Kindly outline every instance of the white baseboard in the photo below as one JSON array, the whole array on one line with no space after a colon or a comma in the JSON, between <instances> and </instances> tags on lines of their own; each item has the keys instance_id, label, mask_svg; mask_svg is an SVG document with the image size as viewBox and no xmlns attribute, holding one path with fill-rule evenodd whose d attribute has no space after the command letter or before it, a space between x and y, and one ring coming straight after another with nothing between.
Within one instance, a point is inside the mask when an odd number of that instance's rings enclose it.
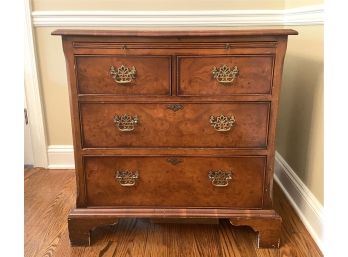
<instances>
[{"instance_id":1,"label":"white baseboard","mask_svg":"<svg viewBox=\"0 0 348 257\"><path fill-rule=\"evenodd\" d=\"M196 27L229 26L227 27L240 26L244 27L251 26L273 26L296 25L312 25L324 23L324 9L323 5L315 5L282 10L214 10L192 11L36 11L32 12L33 21L34 27L109 27L156 26L170 26L181 27L185 26Z\"/></svg>"},{"instance_id":2,"label":"white baseboard","mask_svg":"<svg viewBox=\"0 0 348 257\"><path fill-rule=\"evenodd\" d=\"M74 169L75 165L74 160L73 146L71 145L50 145L47 152L48 156L48 168L51 169Z\"/></svg>"},{"instance_id":3,"label":"white baseboard","mask_svg":"<svg viewBox=\"0 0 348 257\"><path fill-rule=\"evenodd\" d=\"M278 183L303 223L322 252L323 250L323 207L320 203L312 193L296 174L294 171L278 152L276 152L275 173L275 181Z\"/></svg>"},{"instance_id":4,"label":"white baseboard","mask_svg":"<svg viewBox=\"0 0 348 257\"><path fill-rule=\"evenodd\" d=\"M303 223L313 238L320 249L322 250L323 228L323 207L311 192L282 157L278 152L276 152L275 173L275 181L278 183ZM74 169L74 164L73 147L70 145L52 145L48 147L48 158L49 162L48 169Z\"/></svg>"}]
</instances>

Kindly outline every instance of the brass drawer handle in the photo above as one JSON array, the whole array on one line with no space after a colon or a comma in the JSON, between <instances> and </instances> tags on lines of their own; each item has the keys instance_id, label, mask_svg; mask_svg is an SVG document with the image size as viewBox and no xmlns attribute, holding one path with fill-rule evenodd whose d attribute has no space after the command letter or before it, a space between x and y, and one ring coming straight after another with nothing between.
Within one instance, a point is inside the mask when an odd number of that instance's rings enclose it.
<instances>
[{"instance_id":1,"label":"brass drawer handle","mask_svg":"<svg viewBox=\"0 0 348 257\"><path fill-rule=\"evenodd\" d=\"M116 83L121 84L127 84L132 82L136 77L136 69L133 65L131 68L129 68L123 65L119 66L121 67L116 68L113 66L110 67L110 74Z\"/></svg>"},{"instance_id":2,"label":"brass drawer handle","mask_svg":"<svg viewBox=\"0 0 348 257\"><path fill-rule=\"evenodd\" d=\"M169 104L168 106L167 104L167 109L169 109L175 112L179 110L181 110L185 107L183 105L179 104Z\"/></svg>"},{"instance_id":3,"label":"brass drawer handle","mask_svg":"<svg viewBox=\"0 0 348 257\"><path fill-rule=\"evenodd\" d=\"M121 115L115 115L114 120L115 125L117 126L119 130L124 132L133 131L135 128L135 124L136 126L139 122L139 120L137 116L133 116L125 114Z\"/></svg>"},{"instance_id":4,"label":"brass drawer handle","mask_svg":"<svg viewBox=\"0 0 348 257\"><path fill-rule=\"evenodd\" d=\"M232 178L232 176L231 172L227 172L220 170L216 170L218 171L209 171L208 176L209 180L211 180L212 184L213 185L217 187L224 187L228 186L229 182Z\"/></svg>"},{"instance_id":5,"label":"brass drawer handle","mask_svg":"<svg viewBox=\"0 0 348 257\"><path fill-rule=\"evenodd\" d=\"M117 171L115 176L116 180L121 184L119 185L126 187L135 186L136 182L139 177L139 175L137 171L134 172L130 171Z\"/></svg>"},{"instance_id":6,"label":"brass drawer handle","mask_svg":"<svg viewBox=\"0 0 348 257\"><path fill-rule=\"evenodd\" d=\"M216 130L220 132L229 131L235 124L236 123L235 118L233 115L229 117L221 114L220 116L216 116L216 117L212 115L209 120L211 126Z\"/></svg>"},{"instance_id":7,"label":"brass drawer handle","mask_svg":"<svg viewBox=\"0 0 348 257\"><path fill-rule=\"evenodd\" d=\"M214 66L212 70L212 74L214 79L215 79L220 83L224 85L231 85L235 79L236 79L239 74L239 71L237 66L234 66L233 69L225 64L223 65L222 65L218 68Z\"/></svg>"}]
</instances>

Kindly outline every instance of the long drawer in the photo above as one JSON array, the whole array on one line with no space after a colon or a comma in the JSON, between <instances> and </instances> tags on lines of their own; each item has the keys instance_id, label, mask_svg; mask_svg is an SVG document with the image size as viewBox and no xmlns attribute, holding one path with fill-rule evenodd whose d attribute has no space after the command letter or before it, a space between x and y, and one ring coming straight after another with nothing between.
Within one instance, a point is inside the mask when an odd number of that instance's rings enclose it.
<instances>
[{"instance_id":1,"label":"long drawer","mask_svg":"<svg viewBox=\"0 0 348 257\"><path fill-rule=\"evenodd\" d=\"M200 147L223 148L265 148L267 144L267 137L270 107L269 102L240 102L236 103L81 103L80 109L82 132L82 146L88 148L146 147Z\"/></svg>"},{"instance_id":2,"label":"long drawer","mask_svg":"<svg viewBox=\"0 0 348 257\"><path fill-rule=\"evenodd\" d=\"M87 202L89 207L98 206L111 207L120 206L202 207L215 207L254 208L262 208L263 183L266 163L266 158L262 156L240 157L186 157L175 156L165 157L140 157L92 156L84 158L86 177Z\"/></svg>"}]
</instances>

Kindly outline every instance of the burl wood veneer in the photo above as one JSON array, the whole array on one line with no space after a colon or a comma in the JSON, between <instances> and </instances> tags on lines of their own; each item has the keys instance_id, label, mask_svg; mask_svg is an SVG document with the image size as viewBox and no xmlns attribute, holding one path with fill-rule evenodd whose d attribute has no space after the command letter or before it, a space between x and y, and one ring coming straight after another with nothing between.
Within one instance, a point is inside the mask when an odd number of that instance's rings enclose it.
<instances>
[{"instance_id":1,"label":"burl wood veneer","mask_svg":"<svg viewBox=\"0 0 348 257\"><path fill-rule=\"evenodd\" d=\"M295 30L280 29L276 30L188 30L184 31L88 30L56 30L52 34L62 36L68 74L77 185L76 208L71 211L68 220L71 245L90 245L90 232L98 226L115 223L121 218L138 217L156 219L194 218L198 220L226 218L235 226L246 225L258 233L258 247L279 247L281 218L272 208L272 194L275 145L275 132L283 65L288 35L297 35Z\"/></svg>"}]
</instances>

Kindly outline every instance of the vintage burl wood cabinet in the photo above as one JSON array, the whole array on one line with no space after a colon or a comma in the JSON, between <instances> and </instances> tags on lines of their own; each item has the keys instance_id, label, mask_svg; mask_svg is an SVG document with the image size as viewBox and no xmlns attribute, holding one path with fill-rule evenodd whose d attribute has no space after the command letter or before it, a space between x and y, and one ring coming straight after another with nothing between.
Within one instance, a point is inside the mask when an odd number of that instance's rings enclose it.
<instances>
[{"instance_id":1,"label":"vintage burl wood cabinet","mask_svg":"<svg viewBox=\"0 0 348 257\"><path fill-rule=\"evenodd\" d=\"M247 225L258 233L258 247L279 247L281 218L272 207L272 192L276 126L282 70L288 35L296 35L297 31L286 29L271 30L160 30L156 31L132 30L56 30L52 34L62 36L68 74L77 184L77 195L76 208L71 211L68 220L71 245L90 245L90 231L98 226L116 223L119 218L137 217L148 218L228 218L233 225Z\"/></svg>"}]
</instances>

